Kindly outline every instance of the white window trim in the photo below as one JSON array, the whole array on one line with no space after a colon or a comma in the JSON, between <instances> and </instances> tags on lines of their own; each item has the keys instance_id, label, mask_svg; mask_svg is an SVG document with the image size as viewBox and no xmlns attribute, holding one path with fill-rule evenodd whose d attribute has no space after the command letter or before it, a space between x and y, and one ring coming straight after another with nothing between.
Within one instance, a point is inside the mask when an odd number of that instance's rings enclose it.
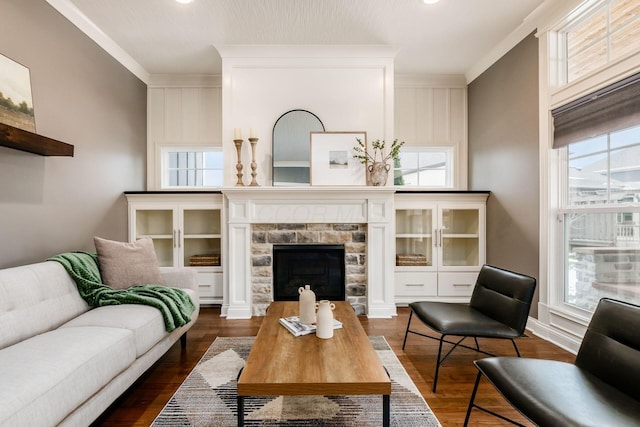
<instances>
[{"instance_id":1,"label":"white window trim","mask_svg":"<svg viewBox=\"0 0 640 427\"><path fill-rule=\"evenodd\" d=\"M206 151L214 149L219 150L222 154L222 147L212 144L206 143L194 143L186 144L183 142L156 142L156 164L158 167L156 172L157 188L164 191L181 190L213 190L218 189L221 187L211 186L203 187L197 186L188 186L172 187L167 184L167 180L165 166L166 153L170 151Z\"/></svg>"}]
</instances>

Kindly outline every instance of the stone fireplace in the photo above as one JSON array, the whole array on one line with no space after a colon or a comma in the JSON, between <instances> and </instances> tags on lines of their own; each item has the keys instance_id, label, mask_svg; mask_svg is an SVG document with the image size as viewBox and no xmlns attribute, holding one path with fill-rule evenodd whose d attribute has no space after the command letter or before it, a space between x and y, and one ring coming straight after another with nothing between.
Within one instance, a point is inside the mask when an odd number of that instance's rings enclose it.
<instances>
[{"instance_id":1,"label":"stone fireplace","mask_svg":"<svg viewBox=\"0 0 640 427\"><path fill-rule=\"evenodd\" d=\"M226 246L228 255L225 264L225 298L222 308L222 315L230 319L248 318L254 315L263 315L267 306L273 299L273 245L339 244L345 246L345 294L358 313L374 317L390 317L396 314L393 284L395 239L393 233L393 187L337 187L233 187L223 189L227 216Z\"/></svg>"},{"instance_id":2,"label":"stone fireplace","mask_svg":"<svg viewBox=\"0 0 640 427\"><path fill-rule=\"evenodd\" d=\"M328 248L342 247L343 251L341 263L344 275L341 285L342 298L350 302L358 314L366 314L366 224L314 224L256 224L252 226L251 260L252 264L252 304L254 314L264 314L265 309L272 300L297 300L297 288L305 284L303 276L294 290L293 298L289 298L291 293L286 293L285 298L276 298L275 253L279 247L291 248L291 254L302 251L300 262L306 264L317 264L312 258L313 252ZM323 293L322 286L311 286L318 298L337 299L335 291ZM324 272L309 272L310 275L326 273ZM308 277L307 281L314 279Z\"/></svg>"}]
</instances>

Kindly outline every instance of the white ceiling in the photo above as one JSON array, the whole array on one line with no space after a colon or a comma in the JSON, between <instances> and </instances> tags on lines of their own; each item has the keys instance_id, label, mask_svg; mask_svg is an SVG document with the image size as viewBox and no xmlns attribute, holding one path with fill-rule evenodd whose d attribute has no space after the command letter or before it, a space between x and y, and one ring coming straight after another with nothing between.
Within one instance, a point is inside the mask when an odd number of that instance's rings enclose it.
<instances>
[{"instance_id":1,"label":"white ceiling","mask_svg":"<svg viewBox=\"0 0 640 427\"><path fill-rule=\"evenodd\" d=\"M46 0L66 16L73 15L85 32L97 34L104 48L118 51L148 74L221 74L221 58L215 46L242 44L257 45L268 44L391 45L398 49L395 65L396 73L443 74L465 74L520 26L523 22L545 0L443 0L433 5L426 5L420 0L195 0L192 4L184 5L171 0Z\"/></svg>"}]
</instances>

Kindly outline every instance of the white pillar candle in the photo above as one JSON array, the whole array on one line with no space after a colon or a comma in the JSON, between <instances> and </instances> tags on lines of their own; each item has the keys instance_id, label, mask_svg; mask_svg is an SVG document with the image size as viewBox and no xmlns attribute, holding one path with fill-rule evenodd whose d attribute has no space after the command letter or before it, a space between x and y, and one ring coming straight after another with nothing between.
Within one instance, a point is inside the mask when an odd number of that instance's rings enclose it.
<instances>
[{"instance_id":1,"label":"white pillar candle","mask_svg":"<svg viewBox=\"0 0 640 427\"><path fill-rule=\"evenodd\" d=\"M254 128L250 128L250 138L257 138L256 135L255 129Z\"/></svg>"},{"instance_id":2,"label":"white pillar candle","mask_svg":"<svg viewBox=\"0 0 640 427\"><path fill-rule=\"evenodd\" d=\"M242 137L241 128L234 128L234 138L235 140L242 139Z\"/></svg>"}]
</instances>

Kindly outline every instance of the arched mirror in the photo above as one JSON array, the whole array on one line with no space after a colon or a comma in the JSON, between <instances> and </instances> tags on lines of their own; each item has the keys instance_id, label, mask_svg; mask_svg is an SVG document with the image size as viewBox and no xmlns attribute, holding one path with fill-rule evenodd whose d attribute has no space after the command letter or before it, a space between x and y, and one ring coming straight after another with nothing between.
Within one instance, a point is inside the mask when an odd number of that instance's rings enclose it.
<instances>
[{"instance_id":1,"label":"arched mirror","mask_svg":"<svg viewBox=\"0 0 640 427\"><path fill-rule=\"evenodd\" d=\"M273 186L294 186L309 185L310 181L310 132L324 132L324 126L320 119L314 114L308 111L298 109L289 111L278 118L274 125L272 139L273 143L272 158L272 168Z\"/></svg>"}]
</instances>

